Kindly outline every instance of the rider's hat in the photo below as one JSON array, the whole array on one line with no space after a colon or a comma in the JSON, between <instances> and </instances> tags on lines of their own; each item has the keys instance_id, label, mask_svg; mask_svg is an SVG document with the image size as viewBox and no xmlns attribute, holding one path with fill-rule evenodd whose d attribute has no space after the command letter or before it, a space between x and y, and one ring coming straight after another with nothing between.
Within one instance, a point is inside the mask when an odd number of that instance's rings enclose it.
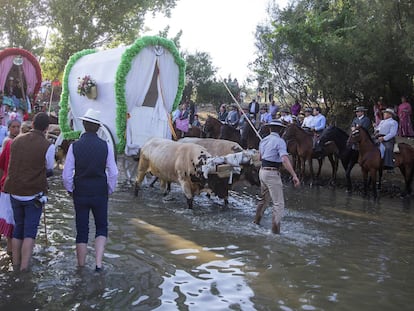
<instances>
[{"instance_id":1,"label":"rider's hat","mask_svg":"<svg viewBox=\"0 0 414 311\"><path fill-rule=\"evenodd\" d=\"M281 108L280 111L281 112L290 113L290 110L288 108L284 107L285 108Z\"/></svg>"},{"instance_id":2,"label":"rider's hat","mask_svg":"<svg viewBox=\"0 0 414 311\"><path fill-rule=\"evenodd\" d=\"M306 107L304 110L304 112L308 112L312 113L313 111L314 110L310 107Z\"/></svg>"},{"instance_id":3,"label":"rider's hat","mask_svg":"<svg viewBox=\"0 0 414 311\"><path fill-rule=\"evenodd\" d=\"M78 118L80 119L84 121L85 121L97 124L101 124L101 121L99 120L100 116L100 111L95 110L91 108L89 108L84 115L84 116Z\"/></svg>"},{"instance_id":4,"label":"rider's hat","mask_svg":"<svg viewBox=\"0 0 414 311\"><path fill-rule=\"evenodd\" d=\"M355 108L354 112L364 112L368 110L366 107L363 106L359 106Z\"/></svg>"},{"instance_id":5,"label":"rider's hat","mask_svg":"<svg viewBox=\"0 0 414 311\"><path fill-rule=\"evenodd\" d=\"M282 121L277 120L272 120L266 125L271 126L287 127L281 122Z\"/></svg>"},{"instance_id":6,"label":"rider's hat","mask_svg":"<svg viewBox=\"0 0 414 311\"><path fill-rule=\"evenodd\" d=\"M396 115L394 110L390 108L386 108L388 109L383 110L383 113L389 113L393 115L394 117Z\"/></svg>"}]
</instances>

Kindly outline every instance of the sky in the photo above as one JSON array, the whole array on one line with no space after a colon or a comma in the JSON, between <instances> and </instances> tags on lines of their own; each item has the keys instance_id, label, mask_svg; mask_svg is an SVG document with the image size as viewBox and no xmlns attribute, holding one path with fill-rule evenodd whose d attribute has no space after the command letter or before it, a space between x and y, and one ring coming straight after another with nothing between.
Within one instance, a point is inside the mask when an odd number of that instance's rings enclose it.
<instances>
[{"instance_id":1,"label":"sky","mask_svg":"<svg viewBox=\"0 0 414 311\"><path fill-rule=\"evenodd\" d=\"M270 0L177 0L176 6L171 12L171 18L166 18L159 14L153 18L150 14L146 16L145 27L150 28L144 35L156 35L168 25L170 26L169 37L174 37L180 30L184 31L180 40L181 50L185 50L192 54L197 51L210 53L213 66L218 69L217 73L218 77L227 78L230 74L232 78L237 78L238 82L243 82L249 75L248 64L255 60L255 34L256 26L264 22L268 18L267 9ZM279 7L283 7L288 0L275 0Z\"/></svg>"}]
</instances>

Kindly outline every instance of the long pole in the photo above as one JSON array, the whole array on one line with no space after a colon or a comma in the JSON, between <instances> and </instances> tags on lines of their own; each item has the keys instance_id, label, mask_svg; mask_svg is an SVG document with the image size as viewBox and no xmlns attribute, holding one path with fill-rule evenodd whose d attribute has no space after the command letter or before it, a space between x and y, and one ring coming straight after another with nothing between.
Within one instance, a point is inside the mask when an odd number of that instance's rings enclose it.
<instances>
[{"instance_id":1,"label":"long pole","mask_svg":"<svg viewBox=\"0 0 414 311\"><path fill-rule=\"evenodd\" d=\"M52 85L50 86L52 86L50 98L49 103L48 112L48 116L49 114L50 116L52 103L54 90L53 82Z\"/></svg>"},{"instance_id":2,"label":"long pole","mask_svg":"<svg viewBox=\"0 0 414 311\"><path fill-rule=\"evenodd\" d=\"M46 211L45 204L43 204L43 208L44 222L44 226L45 236L46 248L48 245L47 229L46 215Z\"/></svg>"},{"instance_id":3,"label":"long pole","mask_svg":"<svg viewBox=\"0 0 414 311\"><path fill-rule=\"evenodd\" d=\"M253 124L250 119L243 110L239 103L232 93L223 79L221 79L223 84L235 103L236 103L239 109L245 117L248 122L248 123L250 126L254 131L256 135L260 140L261 142L262 138L257 130Z\"/></svg>"}]
</instances>

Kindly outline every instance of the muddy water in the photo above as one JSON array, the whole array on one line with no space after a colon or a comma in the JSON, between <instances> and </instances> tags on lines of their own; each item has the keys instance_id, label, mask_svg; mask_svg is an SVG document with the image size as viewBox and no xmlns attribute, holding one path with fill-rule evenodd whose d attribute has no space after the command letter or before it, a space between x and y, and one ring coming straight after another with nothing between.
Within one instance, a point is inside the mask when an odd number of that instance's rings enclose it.
<instances>
[{"instance_id":1,"label":"muddy water","mask_svg":"<svg viewBox=\"0 0 414 311\"><path fill-rule=\"evenodd\" d=\"M411 310L414 302L414 249L413 236L414 222L412 201L406 200L382 198L376 204L357 195L349 196L341 189L333 190L326 187L303 187L297 190L288 185L285 190L287 210L282 224L282 233L279 237L270 233L270 210L267 211L261 227L251 223L255 210L255 196L257 189L239 187L238 192L232 192L228 209L223 209L219 199L209 199L203 196L196 197L194 211L187 210L185 198L177 187L173 187L173 196L164 200L156 189L145 188L136 199L129 185L121 180L117 192L110 198L110 235L104 259L104 272L99 274L93 271L94 261L92 248L88 260L88 267L82 270L77 269L74 248L74 222L72 205L61 185L59 178L54 176L51 183L52 196L46 210L47 232L48 240L46 244L43 220L40 229L30 274L14 273L9 259L4 250L5 242L1 240L0 263L0 310L289 310Z\"/></svg>"}]
</instances>

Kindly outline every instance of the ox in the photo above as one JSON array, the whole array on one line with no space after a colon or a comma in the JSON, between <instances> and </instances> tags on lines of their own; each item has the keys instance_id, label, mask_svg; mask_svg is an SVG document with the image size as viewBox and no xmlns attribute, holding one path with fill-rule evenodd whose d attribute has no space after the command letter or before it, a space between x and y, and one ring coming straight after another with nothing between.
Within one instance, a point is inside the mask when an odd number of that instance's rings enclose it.
<instances>
[{"instance_id":1,"label":"ox","mask_svg":"<svg viewBox=\"0 0 414 311\"><path fill-rule=\"evenodd\" d=\"M200 145L206 148L206 149L213 157L230 155L243 152L242 148L238 143L226 140L207 138L188 138L179 139L179 142L188 143L192 143ZM241 174L235 174L232 181L235 182L244 179L252 185L260 186L259 174L258 173L260 164L251 157L249 157L241 163L233 163L234 166L241 164ZM231 187L229 183L229 178L220 177L216 174L210 174L208 177L208 186L219 198L223 198L226 206L228 203L228 192ZM229 158L224 161L229 164Z\"/></svg>"},{"instance_id":2,"label":"ox","mask_svg":"<svg viewBox=\"0 0 414 311\"><path fill-rule=\"evenodd\" d=\"M187 199L188 208L193 208L193 198L195 194L199 194L205 182L202 170L202 166L206 164L206 160L211 157L205 148L199 145L193 144L186 144L172 141L167 139L159 138L152 138L144 144L140 152L138 167L138 171L135 184L135 196L138 196L139 187L143 180L147 172L159 178L162 190L166 193L166 188L169 182L174 182L179 183Z\"/></svg>"}]
</instances>

